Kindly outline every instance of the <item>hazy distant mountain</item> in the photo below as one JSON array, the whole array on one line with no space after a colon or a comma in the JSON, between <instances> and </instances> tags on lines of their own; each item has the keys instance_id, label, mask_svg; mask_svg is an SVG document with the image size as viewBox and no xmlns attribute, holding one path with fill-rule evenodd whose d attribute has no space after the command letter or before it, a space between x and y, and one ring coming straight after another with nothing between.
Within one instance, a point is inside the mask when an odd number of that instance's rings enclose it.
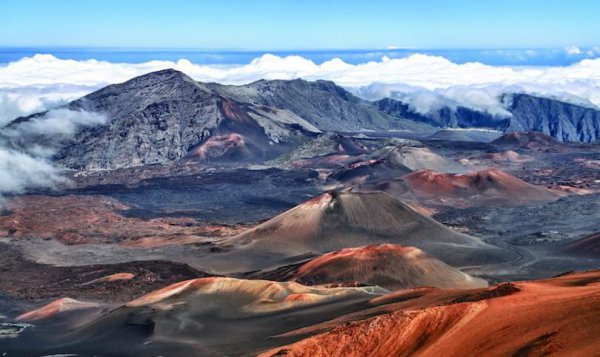
<instances>
[{"instance_id":1,"label":"hazy distant mountain","mask_svg":"<svg viewBox=\"0 0 600 357\"><path fill-rule=\"evenodd\" d=\"M495 129L508 132L519 131L535 131L545 133L560 141L593 142L600 140L600 111L585 107L567 103L552 99L538 97L526 94L505 94L502 99L506 106L507 111L511 113L512 117L502 117L464 107L453 108L445 107L438 109L426 114L416 113L407 103L391 98L387 98L374 102L378 109L392 116L404 118L422 122L444 128L466 128L471 127Z\"/></svg>"},{"instance_id":2,"label":"hazy distant mountain","mask_svg":"<svg viewBox=\"0 0 600 357\"><path fill-rule=\"evenodd\" d=\"M508 103L507 109L513 116L510 121L510 125L507 131L535 131L544 133L549 135L560 141L567 141L594 142L600 140L600 111L593 109L567 103L552 99L544 98L523 94L514 94L503 100Z\"/></svg>"}]
</instances>

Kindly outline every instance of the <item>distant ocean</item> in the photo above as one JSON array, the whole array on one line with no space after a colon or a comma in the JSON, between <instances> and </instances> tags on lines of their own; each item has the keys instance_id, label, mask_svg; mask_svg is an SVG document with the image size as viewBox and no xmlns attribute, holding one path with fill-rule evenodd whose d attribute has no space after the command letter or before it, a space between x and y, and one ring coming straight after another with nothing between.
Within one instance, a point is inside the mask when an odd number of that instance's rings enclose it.
<instances>
[{"instance_id":1,"label":"distant ocean","mask_svg":"<svg viewBox=\"0 0 600 357\"><path fill-rule=\"evenodd\" d=\"M140 63L156 60L166 60L175 61L179 59L187 59L196 64L245 64L262 55L268 53L282 57L296 55L309 59L318 64L336 58L341 58L345 63L356 64L372 61L380 61L382 57L395 58L401 58L416 54L423 54L443 57L455 63L479 62L490 65L527 66L564 66L572 64L585 58L585 51L578 55L569 54L565 49L445 49L438 50L416 49L368 49L346 50L294 50L278 51L219 50L165 49L92 48L41 47L39 48L0 48L0 64L4 64L40 53L53 55L61 59L87 60L92 59L117 63Z\"/></svg>"}]
</instances>

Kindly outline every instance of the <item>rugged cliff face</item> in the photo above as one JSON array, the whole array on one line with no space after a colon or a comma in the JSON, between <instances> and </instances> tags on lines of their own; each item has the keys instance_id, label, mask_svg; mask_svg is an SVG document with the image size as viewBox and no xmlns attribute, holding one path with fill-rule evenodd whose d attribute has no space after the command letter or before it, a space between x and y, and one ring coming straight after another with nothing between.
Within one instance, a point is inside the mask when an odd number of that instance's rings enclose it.
<instances>
[{"instance_id":1,"label":"rugged cliff face","mask_svg":"<svg viewBox=\"0 0 600 357\"><path fill-rule=\"evenodd\" d=\"M511 113L511 117L501 117L463 107L452 108L444 107L425 114L417 113L406 103L390 98L379 100L375 104L379 110L392 116L405 118L444 128L466 128L470 127L495 129L509 132L518 131L533 131L545 133L560 141L585 142L590 143L600 140L600 111L547 98L543 98L525 94L506 94L501 98L506 107L507 111Z\"/></svg>"},{"instance_id":2,"label":"rugged cliff face","mask_svg":"<svg viewBox=\"0 0 600 357\"><path fill-rule=\"evenodd\" d=\"M505 130L510 124L510 119L492 115L488 113L478 111L464 107L458 107L454 109L447 107L443 107L425 114L415 112L407 103L391 98L384 98L374 103L380 111L395 117L400 117L429 124L437 127L448 128L467 128L471 127L482 128L488 128L498 130Z\"/></svg>"},{"instance_id":3,"label":"rugged cliff face","mask_svg":"<svg viewBox=\"0 0 600 357\"><path fill-rule=\"evenodd\" d=\"M506 96L504 100L507 104L507 109L513 114L507 131L538 131L549 135L561 141L587 142L590 143L600 140L600 111L593 109L546 98L542 98L524 94L515 94Z\"/></svg>"}]
</instances>

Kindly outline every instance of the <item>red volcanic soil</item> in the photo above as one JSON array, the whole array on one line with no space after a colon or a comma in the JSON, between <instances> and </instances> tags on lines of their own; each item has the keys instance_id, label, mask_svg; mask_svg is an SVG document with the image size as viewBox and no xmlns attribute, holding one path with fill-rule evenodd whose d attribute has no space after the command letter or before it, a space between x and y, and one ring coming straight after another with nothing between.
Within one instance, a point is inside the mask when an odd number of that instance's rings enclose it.
<instances>
[{"instance_id":1,"label":"red volcanic soil","mask_svg":"<svg viewBox=\"0 0 600 357\"><path fill-rule=\"evenodd\" d=\"M212 301L210 308L216 311L223 309L220 313L225 313L232 317L236 316L241 317L271 313L338 300L357 295L362 296L368 296L367 291L360 288L339 288L309 287L293 282L275 282L264 280L249 280L221 277L208 277L183 281L149 293L127 303L125 307L160 306L161 310L169 306L181 305L183 301L191 309L206 310L208 302Z\"/></svg>"},{"instance_id":2,"label":"red volcanic soil","mask_svg":"<svg viewBox=\"0 0 600 357\"><path fill-rule=\"evenodd\" d=\"M252 355L271 349L263 356L404 356L413 355L436 356L467 356L543 355L555 353L582 356L593 355L600 346L597 335L600 324L600 270L566 275L546 280L510 283L480 289L445 289L427 288L407 289L385 294L385 290L372 287L349 287L305 286L295 282L279 282L216 277L185 280L141 296L65 334L60 331L53 331L59 338L49 338L53 350L66 350L64 343L74 351L107 355L144 355L158 351L179 355ZM285 347L275 347L292 343Z\"/></svg>"},{"instance_id":3,"label":"red volcanic soil","mask_svg":"<svg viewBox=\"0 0 600 357\"><path fill-rule=\"evenodd\" d=\"M336 284L376 285L391 290L405 289L421 286L429 286L441 288L475 288L488 286L484 280L472 277L457 270L417 248L401 246L392 244L380 244L354 248L347 248L320 256L299 267L296 272L292 275L292 279L307 285L335 283Z\"/></svg>"},{"instance_id":4,"label":"red volcanic soil","mask_svg":"<svg viewBox=\"0 0 600 357\"><path fill-rule=\"evenodd\" d=\"M427 170L414 172L402 177L410 191L418 200L433 203L451 205L462 207L489 205L498 205L515 206L519 205L549 202L558 199L561 195L546 188L529 184L499 169L490 169L464 174L441 173Z\"/></svg>"},{"instance_id":5,"label":"red volcanic soil","mask_svg":"<svg viewBox=\"0 0 600 357\"><path fill-rule=\"evenodd\" d=\"M53 331L59 338L50 338L50 343L55 342L60 346L51 346L57 350L80 351L82 355L154 355L158 354L184 356L230 356L252 355L278 344L271 337L312 324L322 322L369 306L369 301L375 296L381 296L387 291L374 287L343 287L305 286L295 282L276 282L264 280L249 280L219 277L186 280L141 296L118 308L109 311L99 318L65 334L60 331ZM70 348L61 348L64 341Z\"/></svg>"},{"instance_id":6,"label":"red volcanic soil","mask_svg":"<svg viewBox=\"0 0 600 357\"><path fill-rule=\"evenodd\" d=\"M126 217L119 212L129 208L113 198L102 196L91 196L71 195L58 197L31 195L17 198L11 201L9 214L0 217L0 237L45 239L54 238L65 244L100 243L120 243L125 245L154 247L163 245L192 243L205 240L207 236L220 237L239 233L241 227L205 225L198 224L195 220L187 218L171 218L145 219Z\"/></svg>"},{"instance_id":7,"label":"red volcanic soil","mask_svg":"<svg viewBox=\"0 0 600 357\"><path fill-rule=\"evenodd\" d=\"M540 132L530 132L513 132L502 135L501 137L493 141L492 144L499 146L508 146L532 149L550 149L554 148L557 149L564 144L562 144L551 136Z\"/></svg>"},{"instance_id":8,"label":"red volcanic soil","mask_svg":"<svg viewBox=\"0 0 600 357\"><path fill-rule=\"evenodd\" d=\"M224 158L234 156L239 156L243 155L243 151L245 148L245 142L242 135L235 133L231 133L227 135L216 135L212 137L190 153L189 156L196 156L202 159Z\"/></svg>"},{"instance_id":9,"label":"red volcanic soil","mask_svg":"<svg viewBox=\"0 0 600 357\"><path fill-rule=\"evenodd\" d=\"M500 258L496 254L500 252L477 239L454 231L431 219L420 214L402 202L382 192L361 193L357 192L330 192L304 203L236 236L226 239L232 246L244 246L246 262L250 262L249 256L253 252L262 256L273 255L295 256L309 253L316 254L351 247L382 243L392 243L418 247L452 265L472 264L477 255L485 253L487 261ZM272 267L254 267L246 266L242 271L264 269Z\"/></svg>"},{"instance_id":10,"label":"red volcanic soil","mask_svg":"<svg viewBox=\"0 0 600 357\"><path fill-rule=\"evenodd\" d=\"M588 144L574 143L557 141L557 140L550 136L540 132L512 132L505 134L491 143L492 144L499 147L508 148L521 148L546 152L567 152L575 150L588 150L591 146Z\"/></svg>"},{"instance_id":11,"label":"red volcanic soil","mask_svg":"<svg viewBox=\"0 0 600 357\"><path fill-rule=\"evenodd\" d=\"M600 232L588 236L581 239L576 240L567 244L562 247L562 251L573 254L578 255L600 258Z\"/></svg>"},{"instance_id":12,"label":"red volcanic soil","mask_svg":"<svg viewBox=\"0 0 600 357\"><path fill-rule=\"evenodd\" d=\"M136 275L132 273L115 273L96 279L92 280L85 284L90 284L104 282L113 282L118 281L129 280L134 279Z\"/></svg>"},{"instance_id":13,"label":"red volcanic soil","mask_svg":"<svg viewBox=\"0 0 600 357\"><path fill-rule=\"evenodd\" d=\"M60 313L77 310L98 308L100 306L96 303L84 302L68 298L61 298L30 312L23 313L16 318L17 321L25 321L30 322L50 318L55 316Z\"/></svg>"},{"instance_id":14,"label":"red volcanic soil","mask_svg":"<svg viewBox=\"0 0 600 357\"><path fill-rule=\"evenodd\" d=\"M342 323L343 319L338 319L337 327L332 330L262 354L262 356L374 356L543 356L547 355L568 356L593 356L600 350L600 313L600 270L566 275L548 280L510 283L484 290L465 291L463 297L457 297L457 292L448 292L445 299L439 291L398 292L389 297L373 299L381 303L386 300L398 299L394 312L351 323Z\"/></svg>"},{"instance_id":15,"label":"red volcanic soil","mask_svg":"<svg viewBox=\"0 0 600 357\"><path fill-rule=\"evenodd\" d=\"M232 101L223 98L219 102L220 108L225 118L229 119L236 122L249 122L250 118L245 109L244 109L238 104Z\"/></svg>"}]
</instances>

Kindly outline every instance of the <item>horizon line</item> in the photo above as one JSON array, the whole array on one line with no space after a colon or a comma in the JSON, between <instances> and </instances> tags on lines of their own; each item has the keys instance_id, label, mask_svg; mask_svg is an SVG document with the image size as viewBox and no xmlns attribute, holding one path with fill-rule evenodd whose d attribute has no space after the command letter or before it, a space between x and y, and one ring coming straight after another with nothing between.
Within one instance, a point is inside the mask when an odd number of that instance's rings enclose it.
<instances>
[{"instance_id":1,"label":"horizon line","mask_svg":"<svg viewBox=\"0 0 600 357\"><path fill-rule=\"evenodd\" d=\"M151 51L169 51L228 52L266 52L270 51L281 52L304 51L309 52L332 51L382 51L386 52L403 51L475 51L498 50L511 50L515 51L524 50L563 50L572 46L560 47L467 47L409 47L374 47L338 48L334 47L312 48L272 48L268 49L260 48L237 48L225 47L221 48L201 47L194 47L130 46L97 46L75 45L29 45L25 46L5 45L0 44L0 50L7 49L33 50L37 49L68 50L89 50L93 49L98 50L128 50ZM571 45L583 49L591 49L595 46L585 46Z\"/></svg>"}]
</instances>

